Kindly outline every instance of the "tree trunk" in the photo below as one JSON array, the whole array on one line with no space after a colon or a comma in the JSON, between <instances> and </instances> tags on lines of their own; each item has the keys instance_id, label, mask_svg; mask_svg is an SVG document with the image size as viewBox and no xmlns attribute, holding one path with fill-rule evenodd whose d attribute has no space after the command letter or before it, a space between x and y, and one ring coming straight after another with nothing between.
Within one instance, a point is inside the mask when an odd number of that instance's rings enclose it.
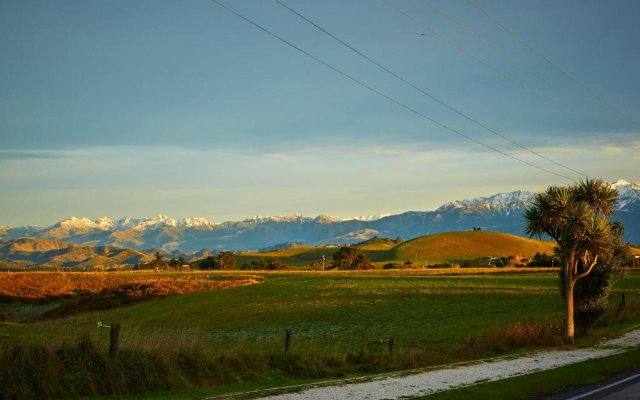
<instances>
[{"instance_id":1,"label":"tree trunk","mask_svg":"<svg viewBox=\"0 0 640 400\"><path fill-rule=\"evenodd\" d=\"M565 343L570 344L574 344L574 333L575 329L574 322L574 290L575 282L573 274L574 258L573 253L565 262L564 269L565 278Z\"/></svg>"},{"instance_id":2,"label":"tree trunk","mask_svg":"<svg viewBox=\"0 0 640 400\"><path fill-rule=\"evenodd\" d=\"M575 328L574 323L574 290L575 282L573 281L567 282L566 288L565 321L565 343L570 344L574 344L574 332Z\"/></svg>"}]
</instances>

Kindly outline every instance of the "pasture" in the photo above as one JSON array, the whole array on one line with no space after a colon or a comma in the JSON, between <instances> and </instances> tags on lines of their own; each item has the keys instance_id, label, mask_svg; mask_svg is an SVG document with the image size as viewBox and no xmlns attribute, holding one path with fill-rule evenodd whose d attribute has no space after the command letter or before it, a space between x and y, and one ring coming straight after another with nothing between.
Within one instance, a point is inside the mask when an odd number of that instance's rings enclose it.
<instances>
[{"instance_id":1,"label":"pasture","mask_svg":"<svg viewBox=\"0 0 640 400\"><path fill-rule=\"evenodd\" d=\"M398 346L430 346L459 343L498 324L506 325L525 320L560 317L561 307L553 273L502 273L475 275L439 276L417 270L405 272L393 271L311 273L307 272L252 273L173 273L175 277L203 275L223 281L232 274L239 282L259 276L263 282L241 287L199 292L150 300L131 306L85 313L29 324L7 324L2 328L18 335L45 335L49 337L72 337L88 333L95 334L96 318L121 323L126 331L143 335L172 334L195 334L213 346L220 348L238 347L260 351L280 346L285 328L295 332L295 346L327 348L338 351L357 350L364 344L393 336ZM134 280L135 273L119 275Z\"/></svg>"},{"instance_id":2,"label":"pasture","mask_svg":"<svg viewBox=\"0 0 640 400\"><path fill-rule=\"evenodd\" d=\"M242 382L266 382L274 380L346 376L425 366L513 351L522 346L553 344L553 328L542 341L513 345L513 338L506 338L508 344L494 342L505 339L504 335L541 326L558 326L562 316L562 304L558 293L556 272L547 270L509 269L491 269L478 270L426 270L309 272L305 271L261 272L207 272L157 273L161 279L251 282L160 297L151 297L129 305L90 311L73 309L49 319L36 319L32 322L0 322L0 346L12 342L45 344L55 346L88 338L104 353L108 345L109 329L97 327L96 321L122 324L122 348L165 353L196 345L198 354L214 363L230 363L235 372L222 374L227 378L200 380L167 388L184 388ZM612 295L612 306L619 302L620 291L624 291L628 305L640 303L640 272L634 271L617 284L617 292ZM1 304L4 310L26 305L41 306L52 303L78 302L86 294L76 293L62 297L53 295L38 299L6 300ZM113 273L115 278L136 281L138 273ZM289 354L284 353L285 329L292 331ZM145 272L145 280L154 273ZM390 348L388 338L394 338Z\"/></svg>"}]
</instances>

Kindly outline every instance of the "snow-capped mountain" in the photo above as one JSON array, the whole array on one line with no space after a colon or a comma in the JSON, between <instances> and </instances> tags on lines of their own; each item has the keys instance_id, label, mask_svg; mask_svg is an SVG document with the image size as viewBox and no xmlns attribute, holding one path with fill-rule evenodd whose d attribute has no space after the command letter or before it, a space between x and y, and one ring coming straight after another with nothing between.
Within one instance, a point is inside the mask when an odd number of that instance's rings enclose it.
<instances>
[{"instance_id":1,"label":"snow-capped mountain","mask_svg":"<svg viewBox=\"0 0 640 400\"><path fill-rule=\"evenodd\" d=\"M160 214L151 218L140 220L132 229L138 230L157 229L165 227L176 227L177 225L176 220L170 217Z\"/></svg>"},{"instance_id":2,"label":"snow-capped mountain","mask_svg":"<svg viewBox=\"0 0 640 400\"><path fill-rule=\"evenodd\" d=\"M628 208L631 206L640 207L640 183L631 183L625 180L621 179L611 185L616 188L618 192L618 200L617 209L621 209Z\"/></svg>"},{"instance_id":3,"label":"snow-capped mountain","mask_svg":"<svg viewBox=\"0 0 640 400\"><path fill-rule=\"evenodd\" d=\"M256 223L273 222L300 222L312 220L313 218L305 217L301 214L295 213L297 214L287 215L265 216L254 216L246 219L242 222L252 222Z\"/></svg>"},{"instance_id":4,"label":"snow-capped mountain","mask_svg":"<svg viewBox=\"0 0 640 400\"><path fill-rule=\"evenodd\" d=\"M125 217L114 221L105 216L95 220L71 217L48 227L0 227L0 239L12 239L26 237L63 240L67 242L97 245L111 245L140 249L161 248L165 250L196 251L204 248L241 250L248 249L258 249L289 242L303 242L309 244L332 244L355 242L374 235L407 239L436 232L468 230L478 226L484 229L519 235L523 235L523 213L536 193L517 190L488 196L449 202L433 211L411 211L395 215L384 214L346 219L338 219L325 215L312 218L297 214L281 216L256 216L237 222L231 221L220 223L211 222L202 216L177 220L162 214L149 218L139 218ZM640 240L640 184L620 180L612 184L619 191L619 200L613 218L625 224L625 240L638 244Z\"/></svg>"},{"instance_id":5,"label":"snow-capped mountain","mask_svg":"<svg viewBox=\"0 0 640 400\"><path fill-rule=\"evenodd\" d=\"M178 226L186 228L203 229L210 229L214 227L218 223L208 221L205 217L194 217L192 218L188 218L178 221Z\"/></svg>"},{"instance_id":6,"label":"snow-capped mountain","mask_svg":"<svg viewBox=\"0 0 640 400\"><path fill-rule=\"evenodd\" d=\"M365 215L361 216L346 218L341 219L341 221L348 221L352 220L363 221L375 221L385 217L392 215L387 213L383 213L381 214Z\"/></svg>"},{"instance_id":7,"label":"snow-capped mountain","mask_svg":"<svg viewBox=\"0 0 640 400\"><path fill-rule=\"evenodd\" d=\"M533 192L523 191L518 190L513 192L499 193L489 197L481 197L465 200L458 200L446 203L436 210L436 212L444 212L454 210L464 210L468 212L477 211L492 211L504 213L516 212L528 206L535 195Z\"/></svg>"}]
</instances>

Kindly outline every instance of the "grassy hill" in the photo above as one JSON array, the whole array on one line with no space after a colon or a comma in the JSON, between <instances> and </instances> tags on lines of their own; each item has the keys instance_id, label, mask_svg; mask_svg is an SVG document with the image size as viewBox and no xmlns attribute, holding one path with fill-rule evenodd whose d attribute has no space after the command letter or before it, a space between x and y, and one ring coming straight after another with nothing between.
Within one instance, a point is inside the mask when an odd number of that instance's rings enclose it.
<instances>
[{"instance_id":1,"label":"grassy hill","mask_svg":"<svg viewBox=\"0 0 640 400\"><path fill-rule=\"evenodd\" d=\"M16 267L36 264L47 267L93 267L97 265L109 266L114 265L142 263L151 260L152 256L137 250L107 246L96 247L47 239L22 238L14 240L0 240L0 259L4 259L0 265Z\"/></svg>"},{"instance_id":2,"label":"grassy hill","mask_svg":"<svg viewBox=\"0 0 640 400\"><path fill-rule=\"evenodd\" d=\"M465 232L453 232L422 236L409 241L398 243L394 240L383 238L376 238L354 245L367 254L372 261L379 263L412 261L421 264L425 263L430 264L459 262L466 260L473 260L484 257L502 257L515 256L519 259L531 257L538 252L552 253L554 244L550 242L538 241L501 233L481 231L469 231ZM294 266L302 266L321 262L323 254L329 262L333 254L337 251L339 247L327 246L321 247L303 247L259 253L255 252L245 253L237 256L237 266L262 259L274 258L286 264Z\"/></svg>"},{"instance_id":3,"label":"grassy hill","mask_svg":"<svg viewBox=\"0 0 640 400\"><path fill-rule=\"evenodd\" d=\"M399 238L394 240L387 238L374 237L370 239L353 245L361 250L387 250L392 248L396 246L401 243L402 243L402 239Z\"/></svg>"},{"instance_id":4,"label":"grassy hill","mask_svg":"<svg viewBox=\"0 0 640 400\"><path fill-rule=\"evenodd\" d=\"M553 253L554 244L551 242L539 241L502 233L481 231L457 232L443 233L419 237L401 244L392 249L393 257L398 260L437 261L446 262L475 259L483 257L503 257L514 256L518 258L531 257L537 252Z\"/></svg>"}]
</instances>

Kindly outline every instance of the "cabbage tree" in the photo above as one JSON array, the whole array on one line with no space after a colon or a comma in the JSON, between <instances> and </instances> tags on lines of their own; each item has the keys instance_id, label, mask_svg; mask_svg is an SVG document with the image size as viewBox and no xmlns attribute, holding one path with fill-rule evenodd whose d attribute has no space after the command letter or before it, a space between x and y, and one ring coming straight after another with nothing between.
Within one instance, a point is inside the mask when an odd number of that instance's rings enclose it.
<instances>
[{"instance_id":1,"label":"cabbage tree","mask_svg":"<svg viewBox=\"0 0 640 400\"><path fill-rule=\"evenodd\" d=\"M574 289L577 281L585 277L596 267L601 259L612 254L614 243L611 227L608 221L617 200L617 191L613 186L600 179L587 179L576 184L565 186L552 186L535 196L530 207L525 211L525 232L531 237L539 237L550 236L557 244L557 252L561 259L562 271L564 277L565 311L565 342L574 343Z\"/></svg>"}]
</instances>

